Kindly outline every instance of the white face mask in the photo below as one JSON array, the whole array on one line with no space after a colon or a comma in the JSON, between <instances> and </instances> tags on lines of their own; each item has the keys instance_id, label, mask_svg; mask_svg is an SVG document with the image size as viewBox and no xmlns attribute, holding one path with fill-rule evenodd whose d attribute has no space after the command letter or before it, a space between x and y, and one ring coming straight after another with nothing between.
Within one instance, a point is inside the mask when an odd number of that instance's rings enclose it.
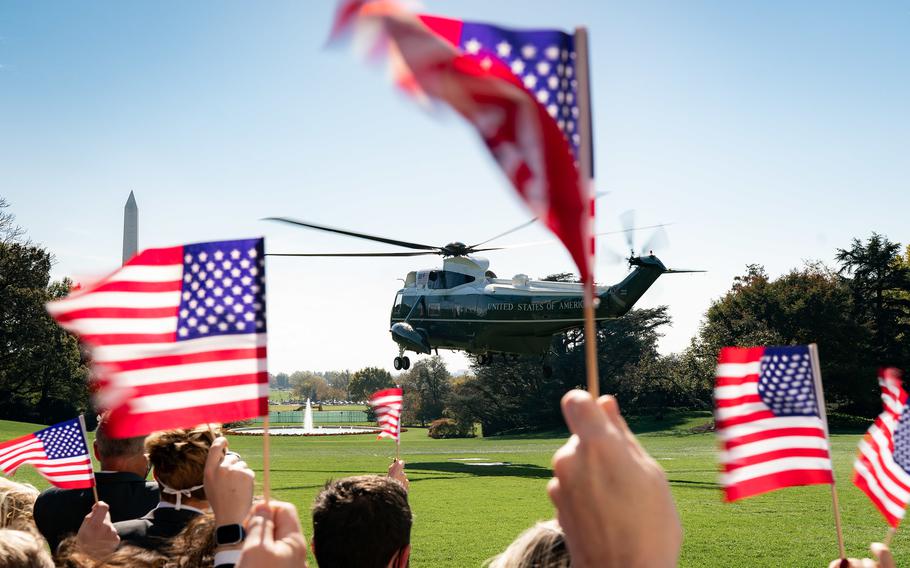
<instances>
[{"instance_id":1,"label":"white face mask","mask_svg":"<svg viewBox=\"0 0 910 568\"><path fill-rule=\"evenodd\" d=\"M159 486L163 493L167 494L176 495L176 500L175 509L179 511L181 508L181 501L182 497L190 498L193 491L195 491L204 487L202 484L184 489L175 489L168 486L159 481Z\"/></svg>"}]
</instances>

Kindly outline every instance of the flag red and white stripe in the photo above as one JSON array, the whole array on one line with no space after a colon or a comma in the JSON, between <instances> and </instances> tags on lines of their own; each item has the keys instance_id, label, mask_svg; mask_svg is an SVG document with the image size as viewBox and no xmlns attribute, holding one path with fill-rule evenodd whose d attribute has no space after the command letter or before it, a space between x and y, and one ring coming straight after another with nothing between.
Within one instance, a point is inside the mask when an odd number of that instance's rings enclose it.
<instances>
[{"instance_id":1,"label":"flag red and white stripe","mask_svg":"<svg viewBox=\"0 0 910 568\"><path fill-rule=\"evenodd\" d=\"M21 465L29 464L35 467L42 476L55 486L66 489L79 489L93 487L95 483L92 465L83 431L79 419L73 419L18 438L0 443L0 471L8 475L13 474Z\"/></svg>"},{"instance_id":2,"label":"flag red and white stripe","mask_svg":"<svg viewBox=\"0 0 910 568\"><path fill-rule=\"evenodd\" d=\"M207 422L224 422L264 415L267 411L268 385L266 355L263 239L245 239L145 250L105 279L63 299L48 304L47 309L62 327L78 335L90 348L96 381L98 407L111 410L107 431L113 438L139 436L157 430L195 425Z\"/></svg>"},{"instance_id":3,"label":"flag red and white stripe","mask_svg":"<svg viewBox=\"0 0 910 568\"><path fill-rule=\"evenodd\" d=\"M808 351L805 346L790 347L723 348L719 355L716 375L715 404L716 431L722 445L721 459L722 469L721 479L727 502L790 486L834 483L825 424L819 414L816 401L821 397L815 393Z\"/></svg>"},{"instance_id":4,"label":"flag red and white stripe","mask_svg":"<svg viewBox=\"0 0 910 568\"><path fill-rule=\"evenodd\" d=\"M906 469L910 464L907 453L910 448L910 425L906 416L908 396L902 385L901 374L897 368L887 368L880 371L879 382L882 393L883 411L876 419L860 442L854 466L854 484L867 495L892 527L897 528L905 513L910 497L910 472Z\"/></svg>"},{"instance_id":5,"label":"flag red and white stripe","mask_svg":"<svg viewBox=\"0 0 910 568\"><path fill-rule=\"evenodd\" d=\"M398 441L400 438L400 431L401 427L400 423L403 405L403 397L401 388L390 388L375 392L370 398L369 403L373 409L377 416L377 420L382 429L377 438L387 437Z\"/></svg>"}]
</instances>

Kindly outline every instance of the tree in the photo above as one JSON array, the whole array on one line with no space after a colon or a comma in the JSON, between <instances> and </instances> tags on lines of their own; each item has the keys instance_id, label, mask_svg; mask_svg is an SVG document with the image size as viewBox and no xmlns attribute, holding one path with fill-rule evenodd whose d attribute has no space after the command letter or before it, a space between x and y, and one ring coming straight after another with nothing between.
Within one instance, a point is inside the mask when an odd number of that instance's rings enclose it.
<instances>
[{"instance_id":1,"label":"tree","mask_svg":"<svg viewBox=\"0 0 910 568\"><path fill-rule=\"evenodd\" d=\"M358 401L363 401L368 400L371 394L381 389L394 387L395 383L390 373L384 369L373 367L368 367L355 372L352 376L349 384L348 393L351 400Z\"/></svg>"},{"instance_id":2,"label":"tree","mask_svg":"<svg viewBox=\"0 0 910 568\"><path fill-rule=\"evenodd\" d=\"M273 388L280 389L288 389L290 386L290 376L286 373L281 372L277 374L270 377L270 383Z\"/></svg>"},{"instance_id":3,"label":"tree","mask_svg":"<svg viewBox=\"0 0 910 568\"><path fill-rule=\"evenodd\" d=\"M870 366L869 353L860 347L868 341L868 329L853 318L853 298L847 281L822 263L808 263L776 279L771 279L760 265L749 265L745 275L736 277L730 291L710 306L698 335L684 356L690 358L691 369L701 377L689 377L699 385L712 380L713 368L720 348L726 346L818 344L827 401L850 411L859 412L878 406L875 382L869 378L875 376L875 363Z\"/></svg>"},{"instance_id":4,"label":"tree","mask_svg":"<svg viewBox=\"0 0 910 568\"><path fill-rule=\"evenodd\" d=\"M443 416L446 402L451 391L451 376L447 369L443 360L436 355L427 359L417 361L412 368L401 376L401 383L405 399L403 411L405 423L419 423L424 427L430 422Z\"/></svg>"},{"instance_id":5,"label":"tree","mask_svg":"<svg viewBox=\"0 0 910 568\"><path fill-rule=\"evenodd\" d=\"M21 243L25 234L25 229L15 223L15 217L12 212L6 211L10 206L9 202L0 195L0 243L8 245L15 243Z\"/></svg>"},{"instance_id":6,"label":"tree","mask_svg":"<svg viewBox=\"0 0 910 568\"><path fill-rule=\"evenodd\" d=\"M316 401L320 401L332 398L330 393L331 389L323 377L311 371L296 371L289 376L289 383L294 393L295 398L300 400L309 399Z\"/></svg>"},{"instance_id":7,"label":"tree","mask_svg":"<svg viewBox=\"0 0 910 568\"><path fill-rule=\"evenodd\" d=\"M873 232L870 238L864 243L855 238L849 249L838 249L836 257L841 266L839 274L844 277L853 295L853 314L870 332L869 340L865 345L878 359L881 365L905 366L910 358L910 302L910 269L901 254L901 245Z\"/></svg>"},{"instance_id":8,"label":"tree","mask_svg":"<svg viewBox=\"0 0 910 568\"><path fill-rule=\"evenodd\" d=\"M515 430L537 430L562 426L563 422L559 406L560 399L567 390L583 385L585 381L584 338L579 329L553 336L548 360L553 373L545 374L540 356L496 357L490 365L472 365L474 375L455 382L446 411L461 422L478 421L482 423L484 436ZM621 318L602 322L598 331L598 350L601 390L618 396L625 410L644 402L637 394L651 387L645 376L633 374L636 367L657 358L656 346L660 327L670 322L666 307L633 310ZM627 382L637 375L639 387L631 388Z\"/></svg>"},{"instance_id":9,"label":"tree","mask_svg":"<svg viewBox=\"0 0 910 568\"><path fill-rule=\"evenodd\" d=\"M0 414L6 418L50 423L70 418L84 411L88 404L87 380L88 369L75 338L56 324L43 308L46 302L68 295L70 281L50 282L51 255L44 249L34 245L15 242L0 242ZM16 240L22 235L5 229L0 239L13 235ZM8 218L2 222L9 224L12 220Z\"/></svg>"}]
</instances>

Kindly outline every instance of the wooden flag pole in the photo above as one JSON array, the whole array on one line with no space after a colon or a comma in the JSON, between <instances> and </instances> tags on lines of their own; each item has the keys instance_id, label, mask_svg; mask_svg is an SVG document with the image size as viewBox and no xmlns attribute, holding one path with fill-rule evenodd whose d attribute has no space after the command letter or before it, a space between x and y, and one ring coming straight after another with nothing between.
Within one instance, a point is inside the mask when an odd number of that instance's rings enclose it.
<instances>
[{"instance_id":1,"label":"wooden flag pole","mask_svg":"<svg viewBox=\"0 0 910 568\"><path fill-rule=\"evenodd\" d=\"M85 415L79 414L79 420L84 441L86 445L86 449L89 455L90 462L95 462L92 458L93 453L88 447L88 439L84 416ZM92 487L95 504L99 502L99 498L97 488L97 483L95 478L94 465L92 468Z\"/></svg>"},{"instance_id":2,"label":"wooden flag pole","mask_svg":"<svg viewBox=\"0 0 910 568\"><path fill-rule=\"evenodd\" d=\"M268 408L263 423L263 496L266 503L270 502L270 459L269 428L270 420Z\"/></svg>"},{"instance_id":3,"label":"wooden flag pole","mask_svg":"<svg viewBox=\"0 0 910 568\"><path fill-rule=\"evenodd\" d=\"M829 456L830 454L830 438L827 421L825 404L817 345L813 343L808 345L817 398L818 408L821 420L824 428L825 436L829 446ZM846 559L846 555L841 523L841 519L839 507L838 497L834 480L834 472L832 463L832 482L831 486L832 502L834 512L837 537L840 557L842 560Z\"/></svg>"},{"instance_id":4,"label":"wooden flag pole","mask_svg":"<svg viewBox=\"0 0 910 568\"><path fill-rule=\"evenodd\" d=\"M588 32L584 26L575 28L574 37L576 60L575 66L577 83L576 92L579 115L577 122L577 127L580 138L579 151L579 181L588 209L586 218L582 222L590 223L587 233L592 242L584 244L589 248L589 266L588 275L584 283L584 329L588 392L596 399L599 395L599 375L597 357L597 340L595 320L596 300L594 290L593 273L594 269L593 214L593 164L592 121L590 89L589 54Z\"/></svg>"},{"instance_id":5,"label":"wooden flag pole","mask_svg":"<svg viewBox=\"0 0 910 568\"><path fill-rule=\"evenodd\" d=\"M401 424L403 417L403 398L402 399L402 412L399 416L397 425L396 448L396 461L400 461L400 448L401 428ZM396 385L397 388L401 388L400 385ZM403 397L403 391L401 396Z\"/></svg>"},{"instance_id":6,"label":"wooden flag pole","mask_svg":"<svg viewBox=\"0 0 910 568\"><path fill-rule=\"evenodd\" d=\"M889 527L888 531L884 539L883 538L883 543L885 546L890 548L891 541L896 533L896 528L892 527Z\"/></svg>"}]
</instances>

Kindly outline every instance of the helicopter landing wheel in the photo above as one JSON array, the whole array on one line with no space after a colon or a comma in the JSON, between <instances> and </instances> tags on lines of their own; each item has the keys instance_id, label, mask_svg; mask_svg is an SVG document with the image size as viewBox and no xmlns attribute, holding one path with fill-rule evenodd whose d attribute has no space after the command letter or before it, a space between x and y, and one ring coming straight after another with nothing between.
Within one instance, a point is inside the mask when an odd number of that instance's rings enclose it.
<instances>
[{"instance_id":1,"label":"helicopter landing wheel","mask_svg":"<svg viewBox=\"0 0 910 568\"><path fill-rule=\"evenodd\" d=\"M404 370L408 370L410 366L410 362L409 357L405 356L401 358L402 369Z\"/></svg>"},{"instance_id":2,"label":"helicopter landing wheel","mask_svg":"<svg viewBox=\"0 0 910 568\"><path fill-rule=\"evenodd\" d=\"M403 358L401 357L395 357L393 361L393 366L395 370L401 370L403 367Z\"/></svg>"}]
</instances>

